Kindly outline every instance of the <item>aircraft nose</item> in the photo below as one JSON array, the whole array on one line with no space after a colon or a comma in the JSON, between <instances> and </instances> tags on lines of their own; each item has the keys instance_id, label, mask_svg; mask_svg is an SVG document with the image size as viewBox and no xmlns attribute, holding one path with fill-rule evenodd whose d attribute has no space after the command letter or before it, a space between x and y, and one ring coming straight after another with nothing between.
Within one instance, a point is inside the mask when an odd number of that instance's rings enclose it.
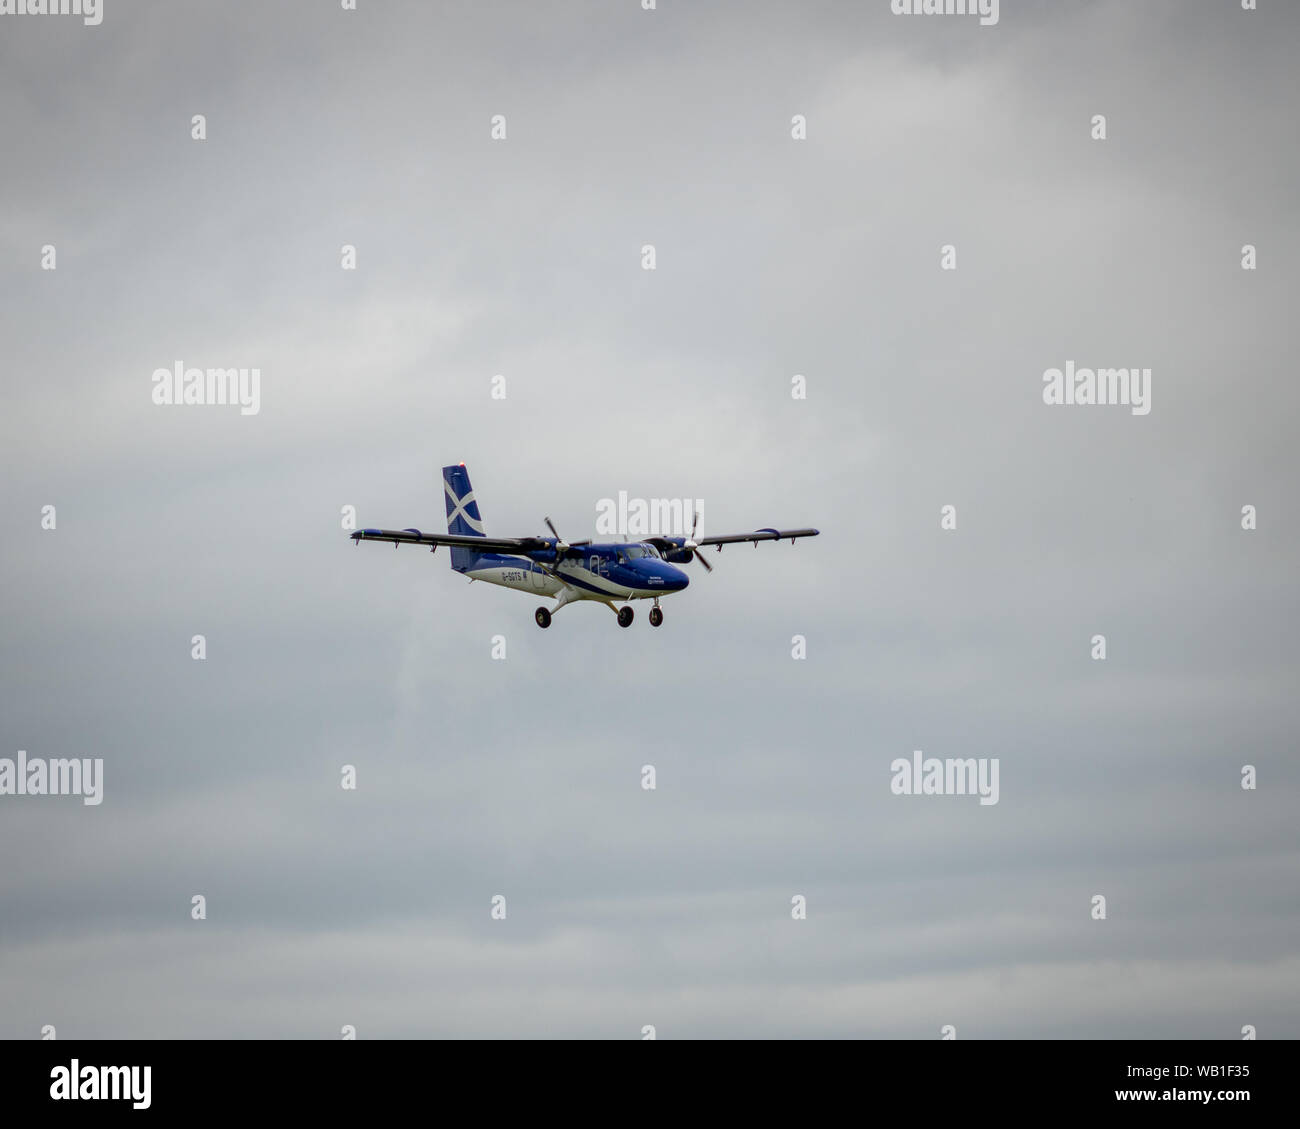
<instances>
[{"instance_id":1,"label":"aircraft nose","mask_svg":"<svg viewBox=\"0 0 1300 1129\"><path fill-rule=\"evenodd\" d=\"M641 571L646 577L649 585L667 592L679 591L687 587L689 580L688 576L682 571L671 565L661 561L636 562L641 565Z\"/></svg>"}]
</instances>

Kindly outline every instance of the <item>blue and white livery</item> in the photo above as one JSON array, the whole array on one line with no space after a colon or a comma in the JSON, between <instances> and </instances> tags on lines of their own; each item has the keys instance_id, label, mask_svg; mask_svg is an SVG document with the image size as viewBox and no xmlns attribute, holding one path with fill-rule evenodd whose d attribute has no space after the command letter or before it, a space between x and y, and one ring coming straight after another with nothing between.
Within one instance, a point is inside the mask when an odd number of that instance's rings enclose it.
<instances>
[{"instance_id":1,"label":"blue and white livery","mask_svg":"<svg viewBox=\"0 0 1300 1129\"><path fill-rule=\"evenodd\" d=\"M719 552L725 544L817 536L818 529L777 530L769 527L752 533L703 538L652 536L635 543L594 543L589 540L565 542L547 517L545 521L552 537L494 538L486 536L479 507L464 464L442 467L448 534L429 534L414 528L400 530L364 529L350 534L354 542L373 541L430 546L433 553L440 546L450 547L451 568L471 578L557 600L553 608L537 607L534 618L541 628L549 627L553 613L572 602L591 601L603 603L615 611L620 626L629 627L635 615L628 602L648 598L654 602L648 617L652 627L662 625L661 597L687 588L690 580L684 571L674 566L695 560L712 572L701 551L705 545L716 545Z\"/></svg>"}]
</instances>

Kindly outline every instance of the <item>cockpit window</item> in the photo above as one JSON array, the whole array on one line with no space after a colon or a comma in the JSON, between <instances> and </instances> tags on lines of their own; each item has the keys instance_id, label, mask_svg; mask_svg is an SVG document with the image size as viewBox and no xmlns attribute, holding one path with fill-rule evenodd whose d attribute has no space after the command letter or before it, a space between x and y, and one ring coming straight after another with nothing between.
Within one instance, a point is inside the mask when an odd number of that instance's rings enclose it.
<instances>
[{"instance_id":1,"label":"cockpit window","mask_svg":"<svg viewBox=\"0 0 1300 1129\"><path fill-rule=\"evenodd\" d=\"M657 553L652 546L643 544L628 546L625 551L628 559L635 559L645 557L657 557Z\"/></svg>"}]
</instances>

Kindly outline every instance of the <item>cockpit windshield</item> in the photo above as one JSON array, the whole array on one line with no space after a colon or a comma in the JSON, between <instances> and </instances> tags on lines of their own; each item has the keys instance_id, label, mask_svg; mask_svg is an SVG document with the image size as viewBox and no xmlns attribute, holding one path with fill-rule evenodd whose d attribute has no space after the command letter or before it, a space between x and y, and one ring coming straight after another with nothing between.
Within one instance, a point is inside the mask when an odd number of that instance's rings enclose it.
<instances>
[{"instance_id":1,"label":"cockpit windshield","mask_svg":"<svg viewBox=\"0 0 1300 1129\"><path fill-rule=\"evenodd\" d=\"M653 558L659 556L652 546L646 544L628 545L624 551L627 559L635 559L645 557L649 557Z\"/></svg>"}]
</instances>

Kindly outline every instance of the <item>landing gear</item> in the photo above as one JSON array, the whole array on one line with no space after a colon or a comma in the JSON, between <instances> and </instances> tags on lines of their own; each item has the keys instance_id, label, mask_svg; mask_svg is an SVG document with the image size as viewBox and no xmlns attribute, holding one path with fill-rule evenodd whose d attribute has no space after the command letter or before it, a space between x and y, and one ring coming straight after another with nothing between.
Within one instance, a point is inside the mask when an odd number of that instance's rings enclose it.
<instances>
[{"instance_id":1,"label":"landing gear","mask_svg":"<svg viewBox=\"0 0 1300 1129\"><path fill-rule=\"evenodd\" d=\"M538 607L535 612L535 620L538 626L544 629L549 627L551 622L551 614L549 610L544 607Z\"/></svg>"},{"instance_id":2,"label":"landing gear","mask_svg":"<svg viewBox=\"0 0 1300 1129\"><path fill-rule=\"evenodd\" d=\"M617 618L619 626L625 628L629 626L633 622L634 614L632 607L628 606L624 606L617 611Z\"/></svg>"},{"instance_id":3,"label":"landing gear","mask_svg":"<svg viewBox=\"0 0 1300 1129\"><path fill-rule=\"evenodd\" d=\"M661 625L663 621L663 611L657 606L651 609L648 615L649 622L652 627L657 627Z\"/></svg>"}]
</instances>

